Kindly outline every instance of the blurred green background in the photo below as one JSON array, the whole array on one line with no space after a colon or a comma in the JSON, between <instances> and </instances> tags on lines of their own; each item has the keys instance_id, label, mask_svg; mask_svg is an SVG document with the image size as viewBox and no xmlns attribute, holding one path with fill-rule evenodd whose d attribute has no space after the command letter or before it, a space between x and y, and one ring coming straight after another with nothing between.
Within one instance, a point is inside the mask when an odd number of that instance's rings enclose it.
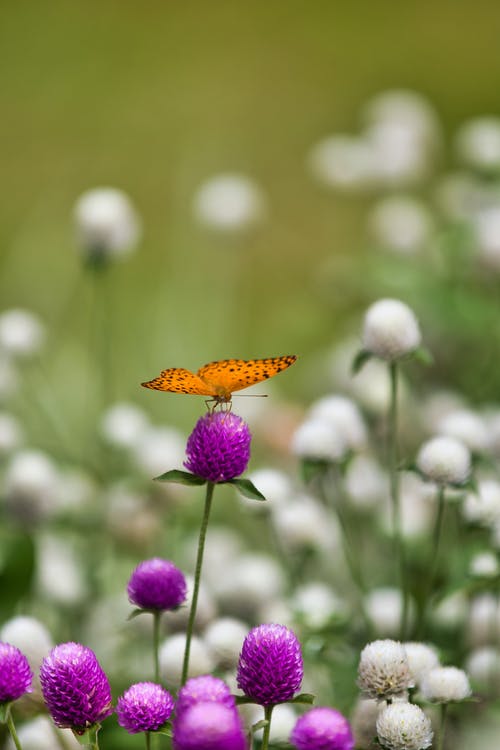
<instances>
[{"instance_id":1,"label":"blurred green background","mask_svg":"<svg viewBox=\"0 0 500 750\"><path fill-rule=\"evenodd\" d=\"M447 135L466 117L498 111L500 74L498 47L500 6L493 2L309 2L165 2L29 0L1 4L0 57L2 180L0 206L2 307L21 306L39 313L49 325L57 325L57 343L49 358L64 398L68 368L78 385L78 372L87 365L79 344L85 340L91 304L74 240L71 219L74 202L83 190L100 185L118 186L130 194L143 220L144 238L137 254L113 270L113 358L117 367L116 397L136 396L138 382L171 365L193 367L213 358L267 356L295 351L303 357L336 340L352 315L373 299L358 298L343 274L333 276L326 290L318 281L324 266L358 254L364 237L362 222L366 201L324 192L313 183L304 163L311 145L332 131L356 130L361 106L367 98L388 88L411 88L423 94L434 105ZM211 234L192 221L192 193L208 177L227 170L246 173L261 185L269 200L269 221L249 238L233 242ZM68 361L56 368L64 350ZM290 372L290 384L301 376Z\"/></svg>"}]
</instances>

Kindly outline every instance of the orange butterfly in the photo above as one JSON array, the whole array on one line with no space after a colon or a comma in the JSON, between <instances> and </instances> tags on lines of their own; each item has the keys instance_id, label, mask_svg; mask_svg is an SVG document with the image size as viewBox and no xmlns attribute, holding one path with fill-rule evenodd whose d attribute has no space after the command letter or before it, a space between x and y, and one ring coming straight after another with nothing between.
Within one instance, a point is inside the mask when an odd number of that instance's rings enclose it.
<instances>
[{"instance_id":1,"label":"orange butterfly","mask_svg":"<svg viewBox=\"0 0 500 750\"><path fill-rule=\"evenodd\" d=\"M147 382L140 384L148 388L169 392L201 395L210 397L217 403L227 403L231 401L232 393L260 382L274 376L294 363L297 358L295 354L271 358L246 360L236 359L230 359L211 362L201 367L196 374L184 368L170 368L162 371L159 377Z\"/></svg>"}]
</instances>

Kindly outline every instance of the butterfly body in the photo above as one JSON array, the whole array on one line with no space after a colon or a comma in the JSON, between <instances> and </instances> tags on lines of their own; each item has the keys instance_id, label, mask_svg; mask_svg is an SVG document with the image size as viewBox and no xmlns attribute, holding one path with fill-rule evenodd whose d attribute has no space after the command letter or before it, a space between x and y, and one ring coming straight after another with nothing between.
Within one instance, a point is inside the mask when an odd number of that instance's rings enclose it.
<instances>
[{"instance_id":1,"label":"butterfly body","mask_svg":"<svg viewBox=\"0 0 500 750\"><path fill-rule=\"evenodd\" d=\"M142 383L143 387L169 392L208 396L218 403L227 403L231 401L232 393L245 388L272 377L288 367L296 361L296 355L287 355L279 357L247 360L233 359L215 361L204 365L195 373L183 368L170 368L162 371L158 378Z\"/></svg>"}]
</instances>

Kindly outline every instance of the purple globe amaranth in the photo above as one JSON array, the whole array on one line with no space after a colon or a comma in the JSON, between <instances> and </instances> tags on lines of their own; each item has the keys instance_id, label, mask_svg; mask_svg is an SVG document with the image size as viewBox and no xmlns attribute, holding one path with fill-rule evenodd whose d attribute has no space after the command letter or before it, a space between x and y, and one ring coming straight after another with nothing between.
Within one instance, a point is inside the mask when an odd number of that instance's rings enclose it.
<instances>
[{"instance_id":1,"label":"purple globe amaranth","mask_svg":"<svg viewBox=\"0 0 500 750\"><path fill-rule=\"evenodd\" d=\"M209 675L200 675L189 679L179 691L176 706L176 715L178 716L192 706L202 702L213 702L222 704L231 709L235 708L235 700L227 684L219 678Z\"/></svg>"},{"instance_id":2,"label":"purple globe amaranth","mask_svg":"<svg viewBox=\"0 0 500 750\"><path fill-rule=\"evenodd\" d=\"M250 455L251 434L247 424L238 416L230 412L214 412L207 414L199 419L187 442L186 451L187 459L184 463L185 468L192 473L214 483L228 481L241 475L247 467Z\"/></svg>"},{"instance_id":3,"label":"purple globe amaranth","mask_svg":"<svg viewBox=\"0 0 500 750\"><path fill-rule=\"evenodd\" d=\"M175 609L186 600L187 586L183 573L170 561L159 558L154 558L140 562L131 575L127 588L128 597L131 603L143 609L149 609L161 611Z\"/></svg>"},{"instance_id":4,"label":"purple globe amaranth","mask_svg":"<svg viewBox=\"0 0 500 750\"><path fill-rule=\"evenodd\" d=\"M111 702L111 692L108 680L92 650L78 643L68 642L56 646L43 661L40 670L40 680L43 696L48 709L56 725L70 728L81 733L99 723L112 713Z\"/></svg>"},{"instance_id":5,"label":"purple globe amaranth","mask_svg":"<svg viewBox=\"0 0 500 750\"><path fill-rule=\"evenodd\" d=\"M118 722L128 733L133 734L141 732L156 731L166 723L172 713L175 703L171 694L160 685L152 682L133 683L118 700L117 705Z\"/></svg>"},{"instance_id":6,"label":"purple globe amaranth","mask_svg":"<svg viewBox=\"0 0 500 750\"><path fill-rule=\"evenodd\" d=\"M236 708L230 708L220 703L211 701L197 703L176 717L173 728L173 750L246 750L247 745L243 725Z\"/></svg>"},{"instance_id":7,"label":"purple globe amaranth","mask_svg":"<svg viewBox=\"0 0 500 750\"><path fill-rule=\"evenodd\" d=\"M237 671L237 685L249 697L262 706L273 705L291 700L300 687L303 679L303 662L300 644L293 631L282 625L274 624L263 624L252 629L244 640Z\"/></svg>"},{"instance_id":8,"label":"purple globe amaranth","mask_svg":"<svg viewBox=\"0 0 500 750\"><path fill-rule=\"evenodd\" d=\"M0 704L10 702L16 700L26 693L32 691L32 685L33 675L26 656L16 647L10 643L0 642Z\"/></svg>"},{"instance_id":9,"label":"purple globe amaranth","mask_svg":"<svg viewBox=\"0 0 500 750\"><path fill-rule=\"evenodd\" d=\"M354 738L348 721L339 711L328 707L315 707L298 718L290 737L291 744L298 750L354 750Z\"/></svg>"}]
</instances>

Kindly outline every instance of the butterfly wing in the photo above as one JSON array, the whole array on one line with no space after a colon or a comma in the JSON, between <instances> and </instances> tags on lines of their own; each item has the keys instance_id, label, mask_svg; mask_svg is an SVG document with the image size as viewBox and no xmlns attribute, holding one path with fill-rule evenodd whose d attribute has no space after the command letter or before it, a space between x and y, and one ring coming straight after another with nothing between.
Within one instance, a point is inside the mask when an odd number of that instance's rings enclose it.
<instances>
[{"instance_id":1,"label":"butterfly wing","mask_svg":"<svg viewBox=\"0 0 500 750\"><path fill-rule=\"evenodd\" d=\"M169 392L200 395L211 396L215 396L216 392L212 386L190 371L183 368L169 368L161 372L160 376L150 381L141 383L142 386L152 389Z\"/></svg>"},{"instance_id":2,"label":"butterfly wing","mask_svg":"<svg viewBox=\"0 0 500 750\"><path fill-rule=\"evenodd\" d=\"M197 376L208 385L212 386L219 396L229 397L232 392L248 387L272 377L288 367L296 361L296 355L287 355L279 357L248 360L234 359L215 361L207 364L198 370Z\"/></svg>"}]
</instances>

